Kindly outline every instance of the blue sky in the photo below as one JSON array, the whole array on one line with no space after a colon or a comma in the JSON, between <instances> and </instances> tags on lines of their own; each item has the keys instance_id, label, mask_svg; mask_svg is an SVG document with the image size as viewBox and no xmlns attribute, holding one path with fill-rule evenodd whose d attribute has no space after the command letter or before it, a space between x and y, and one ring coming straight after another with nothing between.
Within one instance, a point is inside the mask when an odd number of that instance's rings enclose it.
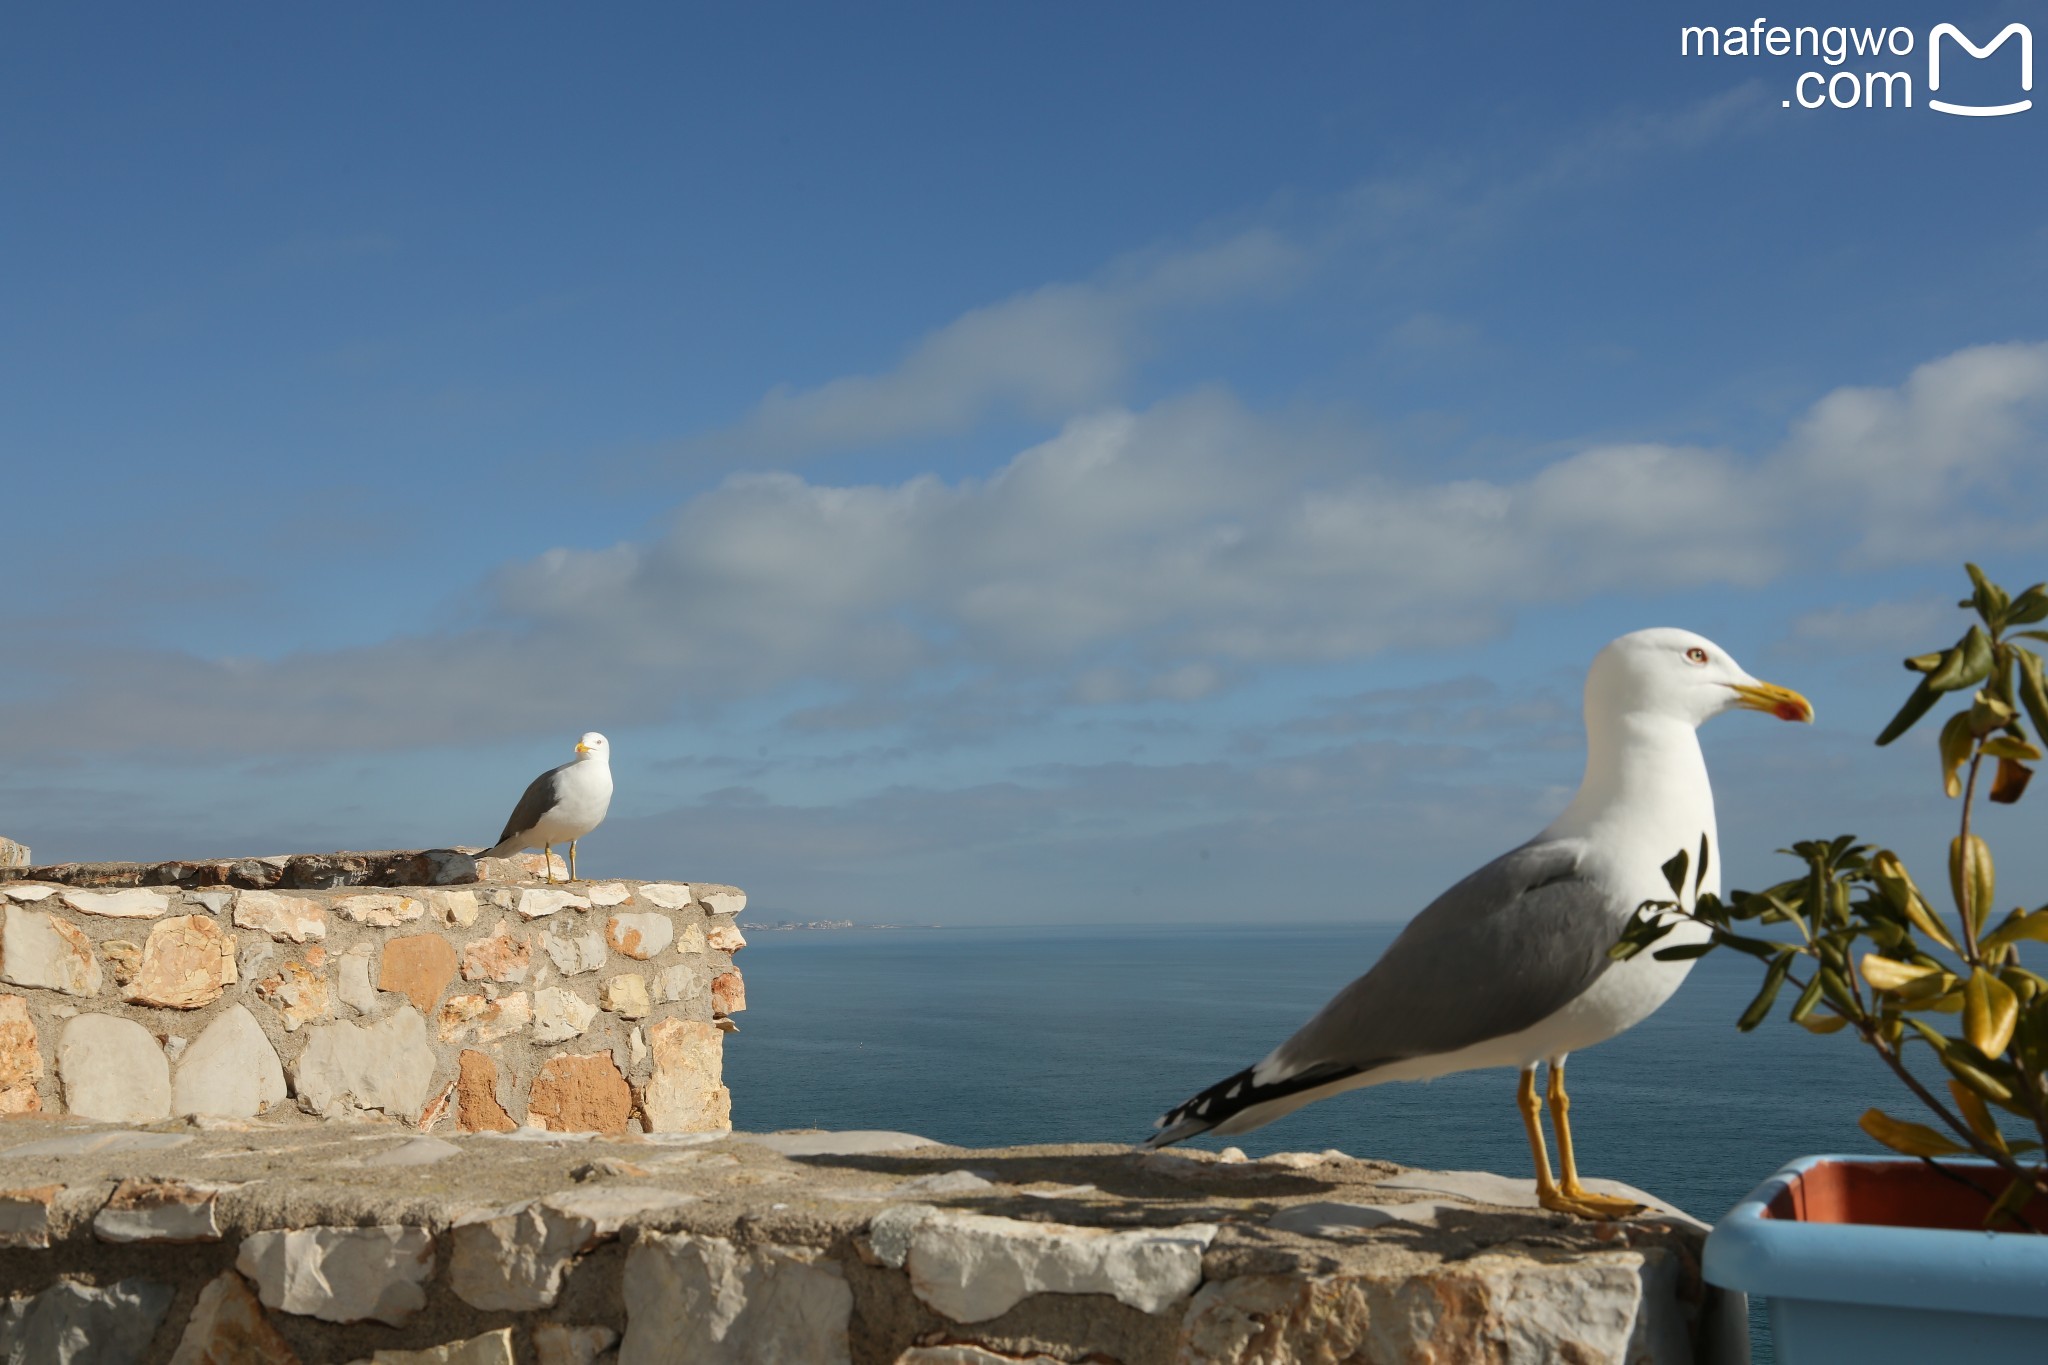
<instances>
[{"instance_id":1,"label":"blue sky","mask_svg":"<svg viewBox=\"0 0 2048 1365\"><path fill-rule=\"evenodd\" d=\"M0 57L0 420L8 629L0 681L0 830L58 859L488 842L523 783L593 727L612 736L620 792L587 868L742 883L764 913L932 920L1401 919L1468 866L1541 827L1578 778L1577 679L1600 642L1643 624L1690 625L1820 706L1812 731L1730 717L1707 732L1732 874L1755 883L1788 839L1853 829L1932 861L1947 820L1925 744L1868 745L1908 681L1896 658L1952 638L1966 554L2018 586L2048 576L2047 112L1955 119L1925 108L1925 35L1946 20L1983 41L2015 19L2048 34L2048 7L1999 3L1789 11L1772 22L1905 26L1915 108L1786 108L1809 58L1680 57L1680 26L1749 24L1750 12L1666 6L1072 6L434 7L49 10L12 16ZM1948 60L1942 94L1995 103L2017 80L2012 46L1980 64ZM2014 847L2006 885L2040 884L2048 855ZM2025 805L1993 826L2039 829Z\"/></svg>"}]
</instances>

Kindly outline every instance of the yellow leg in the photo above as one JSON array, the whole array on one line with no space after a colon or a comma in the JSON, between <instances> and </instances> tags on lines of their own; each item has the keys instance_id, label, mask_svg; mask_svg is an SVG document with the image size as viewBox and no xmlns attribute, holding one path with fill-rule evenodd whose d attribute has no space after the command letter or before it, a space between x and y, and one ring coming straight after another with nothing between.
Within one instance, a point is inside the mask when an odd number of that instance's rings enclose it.
<instances>
[{"instance_id":1,"label":"yellow leg","mask_svg":"<svg viewBox=\"0 0 2048 1365\"><path fill-rule=\"evenodd\" d=\"M572 839L569 846L568 873L570 883L577 881L576 863L577 841Z\"/></svg>"},{"instance_id":2,"label":"yellow leg","mask_svg":"<svg viewBox=\"0 0 2048 1365\"><path fill-rule=\"evenodd\" d=\"M1521 1073L1517 1094L1517 1101L1532 1154L1539 1202L1546 1208L1551 1208L1557 1195L1542 1129L1542 1105L1535 1090L1535 1073L1533 1066Z\"/></svg>"},{"instance_id":3,"label":"yellow leg","mask_svg":"<svg viewBox=\"0 0 2048 1365\"><path fill-rule=\"evenodd\" d=\"M1548 1077L1548 1104L1559 1150L1561 1179L1558 1191L1562 1198L1580 1207L1567 1210L1598 1219L1625 1218L1644 1211L1644 1206L1628 1199L1594 1193L1582 1188L1576 1166L1574 1146L1569 1125L1570 1101L1565 1087L1564 1064L1562 1058L1551 1061ZM1525 1073L1525 1082L1533 1086L1533 1072Z\"/></svg>"},{"instance_id":4,"label":"yellow leg","mask_svg":"<svg viewBox=\"0 0 2048 1365\"><path fill-rule=\"evenodd\" d=\"M544 842L543 847L544 877L547 882L552 883L552 858L551 845Z\"/></svg>"}]
</instances>

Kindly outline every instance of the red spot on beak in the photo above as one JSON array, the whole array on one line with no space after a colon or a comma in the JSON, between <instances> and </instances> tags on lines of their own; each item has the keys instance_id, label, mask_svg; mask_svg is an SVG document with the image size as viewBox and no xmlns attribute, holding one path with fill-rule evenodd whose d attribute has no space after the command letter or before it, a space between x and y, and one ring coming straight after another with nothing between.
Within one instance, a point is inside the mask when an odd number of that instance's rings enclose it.
<instances>
[{"instance_id":1,"label":"red spot on beak","mask_svg":"<svg viewBox=\"0 0 2048 1365\"><path fill-rule=\"evenodd\" d=\"M1807 709L1794 701L1781 701L1774 707L1774 713L1777 718L1790 722L1801 722L1810 719Z\"/></svg>"}]
</instances>

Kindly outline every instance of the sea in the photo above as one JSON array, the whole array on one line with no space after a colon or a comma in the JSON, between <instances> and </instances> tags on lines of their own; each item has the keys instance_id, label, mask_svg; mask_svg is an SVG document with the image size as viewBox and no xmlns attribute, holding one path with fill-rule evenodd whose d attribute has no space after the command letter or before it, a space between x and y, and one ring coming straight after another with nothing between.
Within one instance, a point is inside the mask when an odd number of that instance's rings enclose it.
<instances>
[{"instance_id":1,"label":"sea","mask_svg":"<svg viewBox=\"0 0 2048 1365\"><path fill-rule=\"evenodd\" d=\"M1163 1110L1263 1055L1383 952L1398 926L1087 926L750 932L744 960L748 1006L725 1050L736 1129L900 1129L958 1146L1141 1141ZM1746 1035L1734 1026L1759 981L1754 961L1725 952L1701 959L1675 998L1634 1030L1570 1059L1573 1128L1582 1174L1625 1180L1712 1222L1788 1159L1808 1154L1877 1151L1855 1123L1873 1102L1904 1110L1892 1075L1850 1035L1816 1036L1776 1018ZM1530 1174L1510 1070L1372 1087L1314 1104L1260 1130L1192 1146L1239 1146L1249 1155L1330 1149L1414 1166ZM1759 1311L1751 1319L1757 1361L1772 1358Z\"/></svg>"}]
</instances>

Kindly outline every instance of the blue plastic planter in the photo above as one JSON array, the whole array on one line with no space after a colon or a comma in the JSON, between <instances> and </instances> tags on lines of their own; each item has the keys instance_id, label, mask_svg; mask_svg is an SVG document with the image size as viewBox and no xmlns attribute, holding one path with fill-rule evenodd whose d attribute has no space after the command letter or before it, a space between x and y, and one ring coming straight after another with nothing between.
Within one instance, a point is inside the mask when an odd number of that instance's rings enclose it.
<instances>
[{"instance_id":1,"label":"blue plastic planter","mask_svg":"<svg viewBox=\"0 0 2048 1365\"><path fill-rule=\"evenodd\" d=\"M1975 1230L1986 1204L1917 1162L1884 1158L1816 1156L1789 1163L1719 1221L1706 1244L1703 1273L1708 1283L1766 1298L1774 1346L1782 1365L1853 1361L1860 1365L1921 1365L1940 1360L2048 1361L2048 1236ZM1944 1166L1977 1178L1994 1194L2004 1183L1990 1163L1943 1160Z\"/></svg>"}]
</instances>

